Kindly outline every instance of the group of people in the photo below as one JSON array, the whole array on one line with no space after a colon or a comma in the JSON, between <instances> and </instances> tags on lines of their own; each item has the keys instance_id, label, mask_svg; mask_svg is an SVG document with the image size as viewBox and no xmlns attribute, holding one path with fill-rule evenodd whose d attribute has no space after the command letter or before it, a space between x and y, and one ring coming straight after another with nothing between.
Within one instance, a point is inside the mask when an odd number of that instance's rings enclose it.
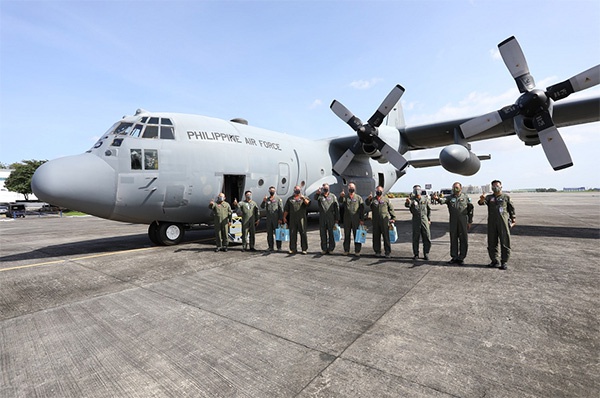
<instances>
[{"instance_id":1,"label":"group of people","mask_svg":"<svg viewBox=\"0 0 600 398\"><path fill-rule=\"evenodd\" d=\"M372 242L375 255L389 258L391 253L390 229L394 226L396 216L391 202L380 185L365 200L357 193L355 183L348 183L348 194L342 191L339 198L331 192L328 184L323 184L312 197L318 204L321 254L326 255L334 251L336 244L334 230L338 228L343 215L343 254L348 256L353 242L355 255L360 256L362 245L356 237L359 230L364 228L365 213L372 212ZM260 208L266 211L268 252L282 249L282 241L274 238L275 232L282 224L287 224L289 231L289 254L296 254L298 249L298 235L300 235L300 249L302 254L307 254L308 247L307 228L307 211L312 199L302 195L300 186L295 186L293 194L285 202L276 195L275 187L270 186L268 195L263 198ZM492 194L479 196L478 204L488 206L488 253L491 260L489 266L505 270L510 256L510 229L516 222L515 211L509 196L502 192L502 183L495 179L492 183ZM227 251L228 241L227 233L232 221L233 209L239 210L242 218L242 250L255 251L255 232L260 219L259 205L252 200L252 191L246 191L243 203L233 202L233 208L226 202L224 193L219 194L216 202L211 200L209 206L214 216L216 251ZM473 205L470 198L462 192L462 183L454 182L451 194L443 197L433 196L435 201L448 206L449 215L450 251L451 259L448 264L463 264L468 251L468 233L473 221ZM422 241L423 259L428 260L431 247L431 200L427 195L423 195L420 185L414 185L412 194L406 199L405 206L412 213L412 247L415 260L419 258L419 246ZM500 246L500 261L498 261L498 242Z\"/></svg>"}]
</instances>

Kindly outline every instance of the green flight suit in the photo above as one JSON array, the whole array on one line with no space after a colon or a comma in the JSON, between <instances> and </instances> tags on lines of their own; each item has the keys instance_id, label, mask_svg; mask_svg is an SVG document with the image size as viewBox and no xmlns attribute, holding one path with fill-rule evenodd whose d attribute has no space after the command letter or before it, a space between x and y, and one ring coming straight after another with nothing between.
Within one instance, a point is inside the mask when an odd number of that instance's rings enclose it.
<instances>
[{"instance_id":1,"label":"green flight suit","mask_svg":"<svg viewBox=\"0 0 600 398\"><path fill-rule=\"evenodd\" d=\"M478 200L479 205L488 205L488 227L487 225L488 253L492 263L497 263L498 247L498 241L500 241L501 253L501 262L504 263L508 262L510 255L510 227L509 223L514 220L516 216L514 208L510 198L508 195L502 193L497 196L493 194L487 195L484 200Z\"/></svg>"},{"instance_id":2,"label":"green flight suit","mask_svg":"<svg viewBox=\"0 0 600 398\"><path fill-rule=\"evenodd\" d=\"M246 200L238 204L239 209L242 217L242 240L243 250L247 249L247 243L249 243L250 250L254 250L255 246L256 225L255 224L260 218L258 207L257 203L252 200L248 201ZM247 233L248 237L249 242L247 242Z\"/></svg>"},{"instance_id":3,"label":"green flight suit","mask_svg":"<svg viewBox=\"0 0 600 398\"><path fill-rule=\"evenodd\" d=\"M232 211L231 207L228 202L225 201L221 202L215 202L209 204L209 208L212 210L215 233L216 244L217 248L226 249L228 245L228 236L229 224L232 220Z\"/></svg>"},{"instance_id":4,"label":"green flight suit","mask_svg":"<svg viewBox=\"0 0 600 398\"><path fill-rule=\"evenodd\" d=\"M350 243L356 239L356 232L360 225L361 221L364 221L365 205L362 197L355 193L353 195L349 194L339 198L340 209L343 209L344 213L344 240L343 244L344 252L349 252L350 248ZM362 244L355 242L355 253L358 254L361 250Z\"/></svg>"},{"instance_id":5,"label":"green flight suit","mask_svg":"<svg viewBox=\"0 0 600 398\"><path fill-rule=\"evenodd\" d=\"M314 195L314 199L318 202L319 212L319 225L321 246L321 250L327 252L333 252L335 248L335 240L333 234L334 225L339 221L339 206L337 198L333 193L330 192L326 195L322 193Z\"/></svg>"},{"instance_id":6,"label":"green flight suit","mask_svg":"<svg viewBox=\"0 0 600 398\"><path fill-rule=\"evenodd\" d=\"M449 213L450 252L452 260L464 261L468 250L468 224L471 224L473 220L473 205L470 198L465 194L461 192L458 196L454 194L441 198L439 203L447 205Z\"/></svg>"},{"instance_id":7,"label":"green flight suit","mask_svg":"<svg viewBox=\"0 0 600 398\"><path fill-rule=\"evenodd\" d=\"M405 203L405 207L409 208L412 215L412 244L414 257L419 255L419 240L422 239L423 245L423 252L425 256L429 253L431 246L430 221L431 211L430 202L427 196L416 197L411 195L410 201Z\"/></svg>"},{"instance_id":8,"label":"green flight suit","mask_svg":"<svg viewBox=\"0 0 600 398\"><path fill-rule=\"evenodd\" d=\"M393 207L389 199L385 194L380 197L367 198L365 204L370 207L372 214L373 238L373 249L376 255L381 255L381 237L383 237L385 255L389 256L391 252L391 244L389 234L389 225L391 220L395 220L395 215Z\"/></svg>"},{"instance_id":9,"label":"green flight suit","mask_svg":"<svg viewBox=\"0 0 600 398\"><path fill-rule=\"evenodd\" d=\"M287 219L290 235L290 242L289 246L291 252L297 252L297 234L300 233L301 245L301 251L308 251L307 226L307 210L309 202L307 205L302 197L293 195L287 199L284 208L284 212L287 212Z\"/></svg>"},{"instance_id":10,"label":"green flight suit","mask_svg":"<svg viewBox=\"0 0 600 398\"><path fill-rule=\"evenodd\" d=\"M283 200L276 195L273 196L270 196L261 203L261 208L266 210L267 238L269 249L271 252L274 248L274 241L275 241L277 249L280 250L283 242L274 239L275 230L277 229L283 217Z\"/></svg>"}]
</instances>

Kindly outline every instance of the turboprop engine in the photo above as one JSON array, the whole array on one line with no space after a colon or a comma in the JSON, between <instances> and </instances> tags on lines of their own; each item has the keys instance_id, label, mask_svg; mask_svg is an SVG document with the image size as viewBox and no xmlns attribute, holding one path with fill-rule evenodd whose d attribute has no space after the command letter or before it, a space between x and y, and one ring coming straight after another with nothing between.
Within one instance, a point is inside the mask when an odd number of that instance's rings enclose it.
<instances>
[{"instance_id":1,"label":"turboprop engine","mask_svg":"<svg viewBox=\"0 0 600 398\"><path fill-rule=\"evenodd\" d=\"M464 146L459 144L452 144L441 150L439 157L440 163L447 171L466 176L473 175L479 171L480 167L480 158Z\"/></svg>"}]
</instances>

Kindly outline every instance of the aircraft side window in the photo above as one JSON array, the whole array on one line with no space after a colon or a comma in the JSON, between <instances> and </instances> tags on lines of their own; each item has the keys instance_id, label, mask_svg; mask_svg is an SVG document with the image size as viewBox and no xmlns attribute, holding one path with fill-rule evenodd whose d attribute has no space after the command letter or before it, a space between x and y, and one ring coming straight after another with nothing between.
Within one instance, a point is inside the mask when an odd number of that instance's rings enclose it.
<instances>
[{"instance_id":1,"label":"aircraft side window","mask_svg":"<svg viewBox=\"0 0 600 398\"><path fill-rule=\"evenodd\" d=\"M147 149L145 150L144 151L144 169L149 170L157 170L158 168L158 151L156 150L151 150Z\"/></svg>"},{"instance_id":2,"label":"aircraft side window","mask_svg":"<svg viewBox=\"0 0 600 398\"><path fill-rule=\"evenodd\" d=\"M141 122L142 123L146 123L146 122L148 118L149 117L142 117Z\"/></svg>"},{"instance_id":3,"label":"aircraft side window","mask_svg":"<svg viewBox=\"0 0 600 398\"><path fill-rule=\"evenodd\" d=\"M172 126L172 123L170 119L166 118L161 118L161 124L164 125Z\"/></svg>"},{"instance_id":4,"label":"aircraft side window","mask_svg":"<svg viewBox=\"0 0 600 398\"><path fill-rule=\"evenodd\" d=\"M133 123L122 123L115 129L114 134L130 135L129 134L131 133L133 125Z\"/></svg>"},{"instance_id":5,"label":"aircraft side window","mask_svg":"<svg viewBox=\"0 0 600 398\"><path fill-rule=\"evenodd\" d=\"M143 138L158 138L158 126L152 126L148 125L145 129L143 134Z\"/></svg>"},{"instance_id":6,"label":"aircraft side window","mask_svg":"<svg viewBox=\"0 0 600 398\"><path fill-rule=\"evenodd\" d=\"M149 122L148 120L148 124L159 124L159 118L157 117L150 117Z\"/></svg>"},{"instance_id":7,"label":"aircraft side window","mask_svg":"<svg viewBox=\"0 0 600 398\"><path fill-rule=\"evenodd\" d=\"M133 137L139 137L143 128L143 125L140 124L136 124L132 131L131 131L130 135Z\"/></svg>"},{"instance_id":8,"label":"aircraft side window","mask_svg":"<svg viewBox=\"0 0 600 398\"><path fill-rule=\"evenodd\" d=\"M142 168L142 160L141 162L142 157L141 153L142 153L141 149L132 149L130 150L131 162L131 169L134 170L141 170Z\"/></svg>"},{"instance_id":9,"label":"aircraft side window","mask_svg":"<svg viewBox=\"0 0 600 398\"><path fill-rule=\"evenodd\" d=\"M163 139L174 139L173 127L167 126L161 126L160 129L160 138Z\"/></svg>"}]
</instances>

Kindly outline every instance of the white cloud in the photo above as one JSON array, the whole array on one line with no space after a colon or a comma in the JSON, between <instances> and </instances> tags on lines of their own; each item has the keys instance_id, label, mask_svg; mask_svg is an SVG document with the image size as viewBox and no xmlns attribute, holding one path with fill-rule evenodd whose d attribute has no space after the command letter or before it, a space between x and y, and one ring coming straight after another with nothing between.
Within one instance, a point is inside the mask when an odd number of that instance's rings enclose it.
<instances>
[{"instance_id":1,"label":"white cloud","mask_svg":"<svg viewBox=\"0 0 600 398\"><path fill-rule=\"evenodd\" d=\"M309 109L314 109L320 107L322 105L322 101L320 99L316 99L310 104Z\"/></svg>"},{"instance_id":2,"label":"white cloud","mask_svg":"<svg viewBox=\"0 0 600 398\"><path fill-rule=\"evenodd\" d=\"M350 86L356 89L363 90L369 89L376 85L378 83L382 81L384 79L378 78L372 78L369 80L357 80L350 83Z\"/></svg>"}]
</instances>

